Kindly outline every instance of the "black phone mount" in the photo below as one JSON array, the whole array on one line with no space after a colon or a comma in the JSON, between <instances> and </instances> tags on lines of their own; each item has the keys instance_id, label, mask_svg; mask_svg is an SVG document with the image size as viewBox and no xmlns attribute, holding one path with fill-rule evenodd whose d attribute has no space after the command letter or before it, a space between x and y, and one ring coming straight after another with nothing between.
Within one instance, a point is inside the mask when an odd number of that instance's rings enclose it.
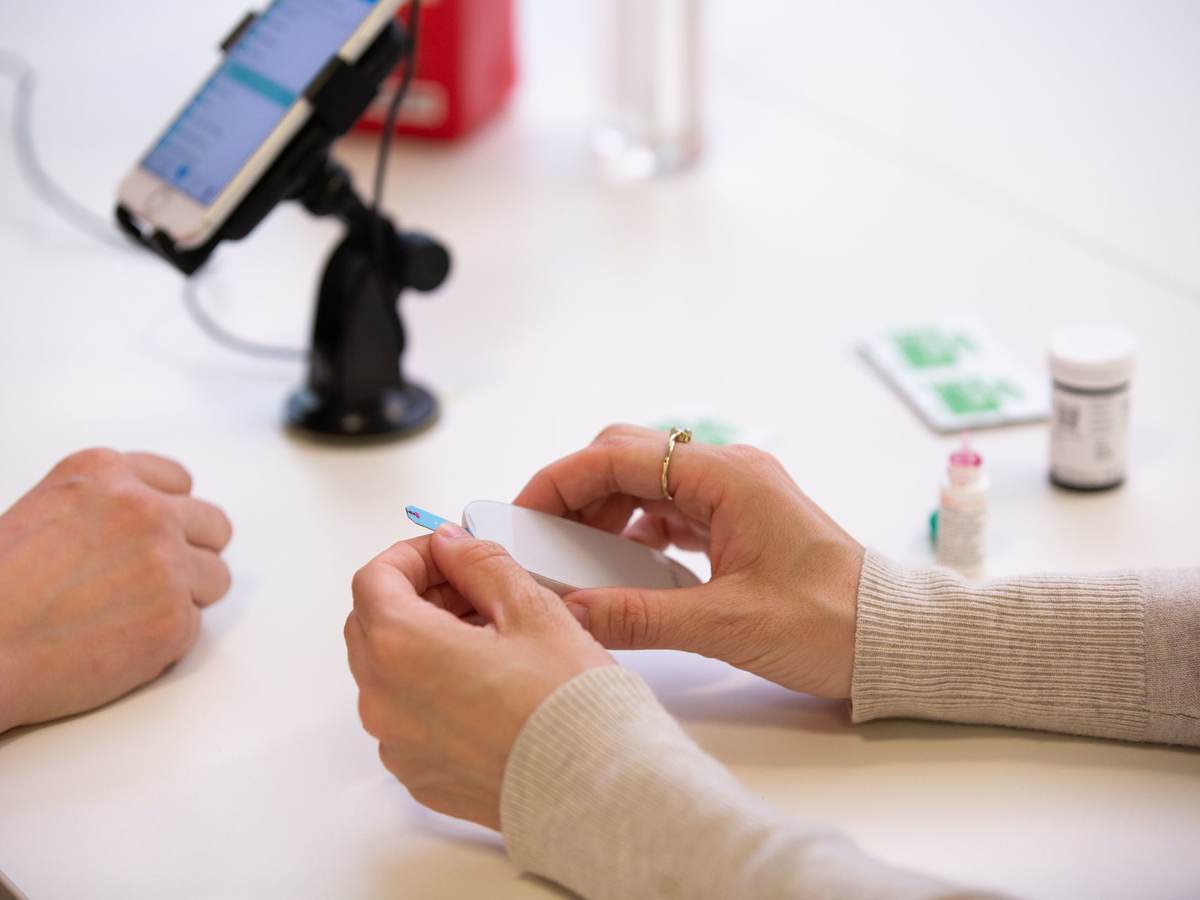
<instances>
[{"instance_id":1,"label":"black phone mount","mask_svg":"<svg viewBox=\"0 0 1200 900\"><path fill-rule=\"evenodd\" d=\"M245 238L280 201L297 200L315 216L335 216L347 226L345 235L329 257L319 286L307 382L286 401L286 421L291 427L311 436L357 440L403 437L432 423L438 407L430 391L405 379L401 364L407 338L397 303L405 287L428 293L443 284L451 265L448 249L426 234L398 230L389 218L377 213L358 196L347 173L329 158L332 141L348 131L374 98L382 81L409 51L407 32L392 22L354 64L333 57L304 93L314 113L210 240L196 248L181 248L162 230L144 228L132 211L120 204L115 213L121 228L139 243L160 255L189 277L202 267L220 242ZM256 16L249 14L221 45L226 52L237 42Z\"/></svg>"}]
</instances>

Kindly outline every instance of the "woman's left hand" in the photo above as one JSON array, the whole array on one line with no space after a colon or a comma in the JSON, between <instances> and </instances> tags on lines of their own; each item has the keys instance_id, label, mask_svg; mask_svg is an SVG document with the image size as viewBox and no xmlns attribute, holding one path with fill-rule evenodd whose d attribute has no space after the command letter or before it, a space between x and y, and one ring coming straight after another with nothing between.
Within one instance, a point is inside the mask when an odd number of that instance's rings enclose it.
<instances>
[{"instance_id":1,"label":"woman's left hand","mask_svg":"<svg viewBox=\"0 0 1200 900\"><path fill-rule=\"evenodd\" d=\"M579 624L554 593L540 586L498 545L476 540L458 526L444 525L433 535L398 543L361 569L353 580L354 609L344 625L350 666L359 688L359 711L365 729L378 740L381 760L419 802L431 809L498 829L501 785L509 753L525 721L558 686L590 668L616 664L606 650Z\"/></svg>"}]
</instances>

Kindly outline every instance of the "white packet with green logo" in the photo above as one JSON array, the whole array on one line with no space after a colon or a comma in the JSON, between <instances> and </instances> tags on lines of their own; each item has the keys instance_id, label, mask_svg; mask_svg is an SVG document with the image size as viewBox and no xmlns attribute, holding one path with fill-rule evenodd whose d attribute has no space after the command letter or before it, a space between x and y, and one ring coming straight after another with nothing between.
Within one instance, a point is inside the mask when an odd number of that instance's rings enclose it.
<instances>
[{"instance_id":1,"label":"white packet with green logo","mask_svg":"<svg viewBox=\"0 0 1200 900\"><path fill-rule=\"evenodd\" d=\"M1049 413L1048 376L1022 365L975 323L957 320L894 326L863 340L858 347L864 357L892 385L934 431L947 432L1045 420Z\"/></svg>"}]
</instances>

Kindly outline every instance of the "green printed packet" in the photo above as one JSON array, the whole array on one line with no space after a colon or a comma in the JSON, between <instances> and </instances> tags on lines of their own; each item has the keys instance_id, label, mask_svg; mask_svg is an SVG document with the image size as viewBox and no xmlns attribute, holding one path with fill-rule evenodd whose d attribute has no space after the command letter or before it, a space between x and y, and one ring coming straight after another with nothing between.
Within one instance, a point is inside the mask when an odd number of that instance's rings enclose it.
<instances>
[{"instance_id":1,"label":"green printed packet","mask_svg":"<svg viewBox=\"0 0 1200 900\"><path fill-rule=\"evenodd\" d=\"M694 440L702 443L715 445L746 444L769 450L774 442L772 436L766 430L745 427L712 413L694 410L681 410L680 415L670 418L664 418L650 424L652 428L666 432L675 427L691 429Z\"/></svg>"},{"instance_id":2,"label":"green printed packet","mask_svg":"<svg viewBox=\"0 0 1200 900\"><path fill-rule=\"evenodd\" d=\"M1049 413L1049 375L1044 372L1035 372L1018 362L976 323L965 320L949 320L894 326L861 340L858 348L864 357L900 394L933 430L944 433L1010 424L1045 420Z\"/></svg>"}]
</instances>

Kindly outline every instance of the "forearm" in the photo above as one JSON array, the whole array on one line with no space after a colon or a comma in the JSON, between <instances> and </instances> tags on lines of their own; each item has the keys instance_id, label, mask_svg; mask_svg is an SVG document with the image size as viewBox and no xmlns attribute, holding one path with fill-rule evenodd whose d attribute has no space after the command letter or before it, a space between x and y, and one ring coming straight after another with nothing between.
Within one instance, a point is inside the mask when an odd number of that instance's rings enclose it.
<instances>
[{"instance_id":1,"label":"forearm","mask_svg":"<svg viewBox=\"0 0 1200 900\"><path fill-rule=\"evenodd\" d=\"M502 828L514 861L521 867L558 882L589 898L657 897L934 898L973 896L926 878L897 870L870 859L837 833L788 821L747 794L727 771L692 742L654 698L640 678L615 666L592 670L564 685L535 712L513 748L505 775L501 812Z\"/></svg>"},{"instance_id":2,"label":"forearm","mask_svg":"<svg viewBox=\"0 0 1200 900\"><path fill-rule=\"evenodd\" d=\"M855 722L884 717L907 717L1027 727L1112 738L1200 745L1200 570L1128 572L1089 576L1039 575L970 585L945 570L908 570L868 552L860 579L852 697Z\"/></svg>"}]
</instances>

